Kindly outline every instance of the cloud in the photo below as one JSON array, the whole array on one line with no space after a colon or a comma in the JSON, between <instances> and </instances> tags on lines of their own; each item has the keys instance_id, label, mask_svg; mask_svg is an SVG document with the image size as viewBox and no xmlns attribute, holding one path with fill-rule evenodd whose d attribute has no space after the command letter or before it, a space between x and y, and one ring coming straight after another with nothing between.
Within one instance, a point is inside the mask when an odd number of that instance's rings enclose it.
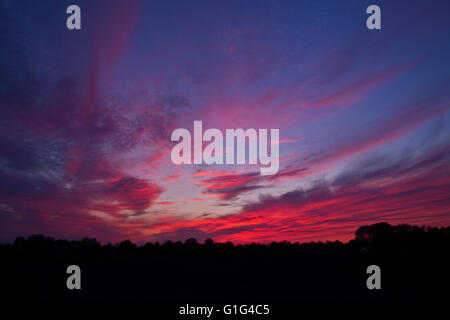
<instances>
[{"instance_id":1,"label":"cloud","mask_svg":"<svg viewBox=\"0 0 450 320\"><path fill-rule=\"evenodd\" d=\"M352 83L341 89L324 97L317 98L317 99L301 103L301 107L306 108L318 108L342 105L349 106L359 100L366 95L369 90L390 80L398 75L406 72L418 64L415 62L409 62L398 66L392 67L370 76L364 75L364 78L358 79Z\"/></svg>"},{"instance_id":2,"label":"cloud","mask_svg":"<svg viewBox=\"0 0 450 320\"><path fill-rule=\"evenodd\" d=\"M348 168L331 181L319 180L312 188L293 190L277 196L262 194L257 201L244 205L238 213L221 217L186 221L180 220L173 220L161 226L167 232L172 231L174 236L179 228L193 228L205 232L204 237L211 237L218 241L234 241L241 242L282 240L301 241L340 239L350 239L358 226L379 221L389 221L393 223L403 223L439 225L449 223L450 203L448 196L450 189L450 158L446 147L414 158L407 156L395 160L386 154L364 159Z\"/></svg>"},{"instance_id":3,"label":"cloud","mask_svg":"<svg viewBox=\"0 0 450 320\"><path fill-rule=\"evenodd\" d=\"M3 133L0 139L0 190L2 207L14 210L17 214L15 220L2 215L3 222L10 227L4 230L3 237L17 236L20 230L64 235L89 233L101 238L116 237L130 233L127 224L148 212L165 189L155 181L130 174L132 167L144 167L157 168L160 154L168 148L168 140L174 112L190 103L185 95L173 92L145 93L140 95L126 94L111 94L109 88L113 86L107 77L115 70L126 51L127 38L131 33L136 17L135 5L125 6L113 4L104 20L93 33L81 33L73 42L80 44L70 53L77 65L74 69L70 64L57 68L63 56L61 52L72 44L59 48L43 39L47 52L43 53L22 36L24 25L18 25L9 36L2 35L8 48L0 62L0 70L6 71L0 82L0 102L2 113L0 124ZM58 58L44 67L36 61L36 57L59 52ZM6 14L5 20L13 19Z\"/></svg>"},{"instance_id":4,"label":"cloud","mask_svg":"<svg viewBox=\"0 0 450 320\"><path fill-rule=\"evenodd\" d=\"M447 34L448 23L443 4L406 7L391 25L392 32L369 35L357 25L343 22L342 18L360 11L356 4L318 20L314 18L317 7L294 3L271 7L264 5L239 10L227 4L219 4L223 20L210 13L213 7L180 4L181 11L162 3L109 3L101 1L83 6L83 28L79 33L57 28L66 5L41 3L26 11L18 1L1 4L0 97L0 232L2 239L11 239L19 234L40 232L61 237L90 235L108 241L129 237L136 241L160 237L209 236L219 240L256 241L347 238L359 222L369 223L377 219L436 224L448 222L448 169L446 152L443 148L448 120L449 97L448 88L447 47L438 40ZM174 128L191 126L197 119L214 128L280 128L281 168L276 176L261 176L255 166L226 171L215 166L192 174L193 166L174 167L170 161L170 134ZM413 150L397 158L385 155L393 147L408 143ZM439 119L441 128L423 129ZM410 24L411 18L420 16L418 23Z\"/></svg>"},{"instance_id":5,"label":"cloud","mask_svg":"<svg viewBox=\"0 0 450 320\"><path fill-rule=\"evenodd\" d=\"M242 173L232 172L213 172L199 171L194 176L208 176L208 178L196 181L197 184L203 187L203 194L217 196L219 199L226 200L234 199L243 193L262 188L259 184L261 180L259 172Z\"/></svg>"},{"instance_id":6,"label":"cloud","mask_svg":"<svg viewBox=\"0 0 450 320\"><path fill-rule=\"evenodd\" d=\"M202 193L205 195L211 195L222 200L232 200L236 199L242 194L268 187L277 182L295 179L303 175L306 170L305 168L292 168L288 166L277 173L276 175L262 176L259 171L249 172L221 171L210 171L201 170L196 172L193 176L196 178L195 183L202 187Z\"/></svg>"}]
</instances>

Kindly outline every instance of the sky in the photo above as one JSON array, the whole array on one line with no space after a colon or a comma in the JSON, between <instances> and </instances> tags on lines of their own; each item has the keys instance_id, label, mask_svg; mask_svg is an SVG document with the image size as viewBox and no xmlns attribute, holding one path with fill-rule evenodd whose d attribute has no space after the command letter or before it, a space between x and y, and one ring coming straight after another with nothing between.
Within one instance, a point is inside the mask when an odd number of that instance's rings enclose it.
<instances>
[{"instance_id":1,"label":"sky","mask_svg":"<svg viewBox=\"0 0 450 320\"><path fill-rule=\"evenodd\" d=\"M450 224L450 26L448 1L214 1L0 1L0 242L9 242L20 236L38 234L67 239L95 238L112 244L127 239L138 242L211 238L215 241L251 242L351 240L357 227L378 222L439 226ZM280 167L277 175L260 175L259 165L174 165L171 160L171 133L179 127L193 131L194 120L202 121L204 129L280 129ZM81 30L66 29L66 8L73 3L81 7ZM381 30L366 29L366 8L373 3L381 7Z\"/></svg>"}]
</instances>

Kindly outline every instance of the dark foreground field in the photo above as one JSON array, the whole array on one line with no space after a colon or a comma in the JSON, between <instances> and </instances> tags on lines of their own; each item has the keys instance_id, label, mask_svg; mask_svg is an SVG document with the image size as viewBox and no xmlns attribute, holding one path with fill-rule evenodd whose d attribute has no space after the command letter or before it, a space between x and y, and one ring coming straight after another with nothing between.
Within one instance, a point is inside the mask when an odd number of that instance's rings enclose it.
<instances>
[{"instance_id":1,"label":"dark foreground field","mask_svg":"<svg viewBox=\"0 0 450 320\"><path fill-rule=\"evenodd\" d=\"M27 239L19 238L12 244L0 245L0 298L14 300L26 299L37 300L126 300L177 301L228 302L244 301L269 302L284 301L355 300L362 301L385 300L448 300L450 284L450 228L423 228L407 226L392 226L382 223L358 229L354 239L348 243L337 242L296 244L286 243L275 243L268 245L258 245L234 246L230 243L214 243L210 241L200 245L193 238L183 243L148 244L138 247L128 241L115 245L101 245L91 238L80 241L65 241L35 235ZM66 267L75 264L81 267L81 290L68 290L66 286ZM366 286L366 267L374 264L381 268L381 290L368 290Z\"/></svg>"}]
</instances>

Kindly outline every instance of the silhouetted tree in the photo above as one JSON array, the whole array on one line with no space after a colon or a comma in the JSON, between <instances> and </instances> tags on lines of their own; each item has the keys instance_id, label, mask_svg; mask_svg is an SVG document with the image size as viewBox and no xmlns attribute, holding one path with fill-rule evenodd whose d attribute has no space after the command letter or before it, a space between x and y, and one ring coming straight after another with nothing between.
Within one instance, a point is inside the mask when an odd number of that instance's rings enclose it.
<instances>
[{"instance_id":1,"label":"silhouetted tree","mask_svg":"<svg viewBox=\"0 0 450 320\"><path fill-rule=\"evenodd\" d=\"M198 244L197 240L194 238L190 238L186 240L185 243L186 245L190 246L194 246Z\"/></svg>"},{"instance_id":2,"label":"silhouetted tree","mask_svg":"<svg viewBox=\"0 0 450 320\"><path fill-rule=\"evenodd\" d=\"M387 234L392 232L392 226L385 222L381 222L383 223L377 223L372 225L359 227L355 233L355 240L368 242L375 241L380 238L386 235Z\"/></svg>"}]
</instances>

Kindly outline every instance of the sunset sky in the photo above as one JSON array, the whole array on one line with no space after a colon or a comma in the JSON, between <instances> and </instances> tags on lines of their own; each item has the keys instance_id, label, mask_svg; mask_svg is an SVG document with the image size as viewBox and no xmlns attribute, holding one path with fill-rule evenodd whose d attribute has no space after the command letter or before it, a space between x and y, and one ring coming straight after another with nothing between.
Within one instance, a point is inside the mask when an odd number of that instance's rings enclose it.
<instances>
[{"instance_id":1,"label":"sunset sky","mask_svg":"<svg viewBox=\"0 0 450 320\"><path fill-rule=\"evenodd\" d=\"M144 1L0 1L0 242L39 233L59 238L74 239L92 236L103 242L116 242L128 239L137 242L212 238L216 241L248 242L350 240L358 226L379 222L441 226L450 224L450 1ZM193 132L193 120L202 120L204 128L280 129L280 169L277 175L260 176L259 165L174 165L170 158L172 130L183 127ZM78 3L82 13L82 30L66 29L66 7ZM366 29L366 7L378 3L382 13L382 30Z\"/></svg>"}]
</instances>

